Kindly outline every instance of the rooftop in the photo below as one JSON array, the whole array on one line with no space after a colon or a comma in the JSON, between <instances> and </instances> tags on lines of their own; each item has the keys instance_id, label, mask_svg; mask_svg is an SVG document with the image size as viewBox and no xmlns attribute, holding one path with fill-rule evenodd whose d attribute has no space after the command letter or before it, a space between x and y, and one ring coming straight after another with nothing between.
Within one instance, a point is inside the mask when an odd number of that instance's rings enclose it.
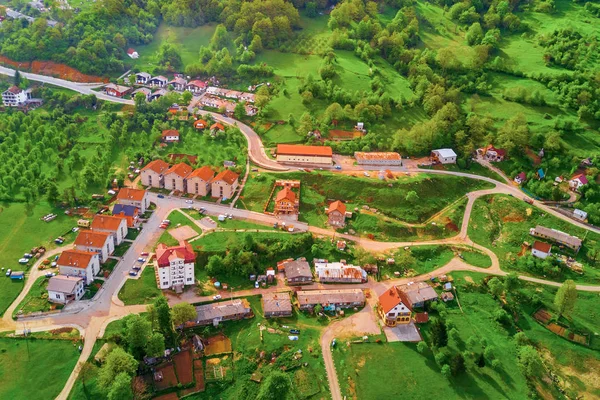
<instances>
[{"instance_id":1,"label":"rooftop","mask_svg":"<svg viewBox=\"0 0 600 400\"><path fill-rule=\"evenodd\" d=\"M363 291L360 289L338 289L334 290L318 290L298 291L297 294L299 305L314 304L327 304L334 303L332 304L347 303L363 303L365 299Z\"/></svg>"},{"instance_id":2,"label":"rooftop","mask_svg":"<svg viewBox=\"0 0 600 400\"><path fill-rule=\"evenodd\" d=\"M60 256L57 262L58 266L65 266L86 269L90 262L97 253L93 252L84 251L78 250L65 250Z\"/></svg>"},{"instance_id":3,"label":"rooftop","mask_svg":"<svg viewBox=\"0 0 600 400\"><path fill-rule=\"evenodd\" d=\"M456 157L457 155L454 151L453 149L448 148L444 148L442 149L438 149L431 151L437 153L439 157L445 158Z\"/></svg>"},{"instance_id":4,"label":"rooftop","mask_svg":"<svg viewBox=\"0 0 600 400\"><path fill-rule=\"evenodd\" d=\"M400 154L395 152L355 152L354 157L358 160L401 160Z\"/></svg>"},{"instance_id":5,"label":"rooftop","mask_svg":"<svg viewBox=\"0 0 600 400\"><path fill-rule=\"evenodd\" d=\"M142 189L123 188L119 190L117 197L118 201L119 200L142 201L146 195L146 191Z\"/></svg>"},{"instance_id":6,"label":"rooftop","mask_svg":"<svg viewBox=\"0 0 600 400\"><path fill-rule=\"evenodd\" d=\"M129 205L115 204L112 211L113 215L123 214L125 216L131 217L135 217L139 212L138 208L132 205Z\"/></svg>"},{"instance_id":7,"label":"rooftop","mask_svg":"<svg viewBox=\"0 0 600 400\"><path fill-rule=\"evenodd\" d=\"M163 174L166 175L173 173L183 178L187 177L193 171L192 167L187 164L183 163L179 163L174 165Z\"/></svg>"},{"instance_id":8,"label":"rooftop","mask_svg":"<svg viewBox=\"0 0 600 400\"><path fill-rule=\"evenodd\" d=\"M153 171L159 174L163 174L166 170L168 170L169 166L165 161L158 159L152 161L145 166L142 170L142 171L149 170Z\"/></svg>"},{"instance_id":9,"label":"rooftop","mask_svg":"<svg viewBox=\"0 0 600 400\"><path fill-rule=\"evenodd\" d=\"M279 191L276 196L276 202L279 202L285 199L289 200L291 202L295 202L296 200L296 195L291 189L286 187Z\"/></svg>"},{"instance_id":10,"label":"rooftop","mask_svg":"<svg viewBox=\"0 0 600 400\"><path fill-rule=\"evenodd\" d=\"M402 299L396 287L391 287L379 297L379 303L384 313L387 313L399 304L402 303ZM408 307L407 303L404 305Z\"/></svg>"},{"instance_id":11,"label":"rooftop","mask_svg":"<svg viewBox=\"0 0 600 400\"><path fill-rule=\"evenodd\" d=\"M82 278L78 277L61 275L57 275L50 278L48 282L47 289L49 291L59 292L64 293L68 293L70 294L74 292L78 282L82 281Z\"/></svg>"},{"instance_id":12,"label":"rooftop","mask_svg":"<svg viewBox=\"0 0 600 400\"><path fill-rule=\"evenodd\" d=\"M247 314L251 313L251 308L249 302L245 299L235 299L226 301L201 305L196 307L197 321L207 321L229 317L241 314Z\"/></svg>"},{"instance_id":13,"label":"rooftop","mask_svg":"<svg viewBox=\"0 0 600 400\"><path fill-rule=\"evenodd\" d=\"M220 172L213 180L213 182L220 181L224 181L230 185L231 185L238 179L239 175L234 172L230 170L226 169L226 170Z\"/></svg>"},{"instance_id":14,"label":"rooftop","mask_svg":"<svg viewBox=\"0 0 600 400\"><path fill-rule=\"evenodd\" d=\"M537 241L535 241L533 245L533 249L545 253L549 253L551 250L552 245L548 243Z\"/></svg>"},{"instance_id":15,"label":"rooftop","mask_svg":"<svg viewBox=\"0 0 600 400\"><path fill-rule=\"evenodd\" d=\"M294 261L288 261L284 263L285 270L285 274L288 279L291 279L299 277L308 277L312 278L312 272L309 263L306 261L301 261L298 260Z\"/></svg>"},{"instance_id":16,"label":"rooftop","mask_svg":"<svg viewBox=\"0 0 600 400\"><path fill-rule=\"evenodd\" d=\"M178 245L169 247L162 243L159 244L156 249L156 256L157 262L159 267L170 267L170 262L174 256L177 258L184 259L184 263L194 263L195 261L196 255L193 250L192 245L186 241L180 241Z\"/></svg>"},{"instance_id":17,"label":"rooftop","mask_svg":"<svg viewBox=\"0 0 600 400\"><path fill-rule=\"evenodd\" d=\"M211 168L207 166L202 167L194 170L187 178L189 179L197 177L207 182L211 181L215 174L215 173Z\"/></svg>"},{"instance_id":18,"label":"rooftop","mask_svg":"<svg viewBox=\"0 0 600 400\"><path fill-rule=\"evenodd\" d=\"M123 220L123 218L115 216L103 215L96 215L92 221L91 226L92 230L96 229L100 230L117 231Z\"/></svg>"},{"instance_id":19,"label":"rooftop","mask_svg":"<svg viewBox=\"0 0 600 400\"><path fill-rule=\"evenodd\" d=\"M74 243L77 246L84 246L100 248L103 246L110 237L110 233L106 232L94 231L87 230L83 230L79 232L79 233Z\"/></svg>"},{"instance_id":20,"label":"rooftop","mask_svg":"<svg viewBox=\"0 0 600 400\"><path fill-rule=\"evenodd\" d=\"M407 302L409 303L408 306L412 306L414 304L437 299L438 296L434 289L425 282L418 282L414 283L410 283L405 285L398 286L399 293L402 298L406 298Z\"/></svg>"},{"instance_id":21,"label":"rooftop","mask_svg":"<svg viewBox=\"0 0 600 400\"><path fill-rule=\"evenodd\" d=\"M346 205L342 202L338 200L331 203L330 204L328 208L327 213L328 214L334 211L338 211L339 212L343 215L345 215L346 211Z\"/></svg>"},{"instance_id":22,"label":"rooftop","mask_svg":"<svg viewBox=\"0 0 600 400\"><path fill-rule=\"evenodd\" d=\"M323 156L332 157L332 148L328 146L311 146L299 145L277 144L277 155L293 155L316 156Z\"/></svg>"},{"instance_id":23,"label":"rooftop","mask_svg":"<svg viewBox=\"0 0 600 400\"><path fill-rule=\"evenodd\" d=\"M265 313L280 312L292 312L292 306L289 292L281 292L277 293L264 293L262 296L262 300L263 310Z\"/></svg>"}]
</instances>

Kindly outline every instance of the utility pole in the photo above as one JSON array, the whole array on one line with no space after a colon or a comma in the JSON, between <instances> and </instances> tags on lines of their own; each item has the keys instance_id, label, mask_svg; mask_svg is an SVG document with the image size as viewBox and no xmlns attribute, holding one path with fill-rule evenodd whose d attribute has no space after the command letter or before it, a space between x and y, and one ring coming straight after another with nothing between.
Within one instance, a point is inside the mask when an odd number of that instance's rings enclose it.
<instances>
[{"instance_id":1,"label":"utility pole","mask_svg":"<svg viewBox=\"0 0 600 400\"><path fill-rule=\"evenodd\" d=\"M28 337L31 332L31 330L26 328L26 326L24 322L24 327L25 327L23 332L25 337L26 346L27 350L27 354L28 356L27 361L30 361L30 352L28 344Z\"/></svg>"}]
</instances>

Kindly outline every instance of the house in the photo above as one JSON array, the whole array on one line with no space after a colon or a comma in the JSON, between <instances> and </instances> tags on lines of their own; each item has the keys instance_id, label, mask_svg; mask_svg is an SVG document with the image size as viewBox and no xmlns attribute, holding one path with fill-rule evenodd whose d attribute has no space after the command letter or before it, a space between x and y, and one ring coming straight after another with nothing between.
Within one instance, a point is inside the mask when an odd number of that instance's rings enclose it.
<instances>
[{"instance_id":1,"label":"house","mask_svg":"<svg viewBox=\"0 0 600 400\"><path fill-rule=\"evenodd\" d=\"M139 54L138 53L135 49L131 48L130 47L127 51L127 55L131 58L133 59L137 59L139 58Z\"/></svg>"},{"instance_id":2,"label":"house","mask_svg":"<svg viewBox=\"0 0 600 400\"><path fill-rule=\"evenodd\" d=\"M132 228L136 226L139 221L139 208L131 205L115 204L112 210L112 215L125 219L127 223L127 228Z\"/></svg>"},{"instance_id":3,"label":"house","mask_svg":"<svg viewBox=\"0 0 600 400\"><path fill-rule=\"evenodd\" d=\"M73 301L80 300L85 292L84 281L82 277L57 275L50 278L47 285L48 297L48 301L61 304L67 304Z\"/></svg>"},{"instance_id":4,"label":"house","mask_svg":"<svg viewBox=\"0 0 600 400\"><path fill-rule=\"evenodd\" d=\"M308 164L331 165L332 163L332 148L328 146L312 146L298 145L278 144L276 152L278 162L287 163L304 163Z\"/></svg>"},{"instance_id":5,"label":"house","mask_svg":"<svg viewBox=\"0 0 600 400\"><path fill-rule=\"evenodd\" d=\"M159 89L155 91L149 96L149 101L153 101L158 99L159 98L168 94L168 91L164 89Z\"/></svg>"},{"instance_id":6,"label":"house","mask_svg":"<svg viewBox=\"0 0 600 400\"><path fill-rule=\"evenodd\" d=\"M425 282L412 282L408 284L399 286L397 288L403 300L408 307L412 309L420 307L424 307L426 303L437 300L438 296L434 289Z\"/></svg>"},{"instance_id":7,"label":"house","mask_svg":"<svg viewBox=\"0 0 600 400\"><path fill-rule=\"evenodd\" d=\"M115 216L101 215L96 215L92 221L91 225L91 229L94 231L106 232L110 233L115 245L119 246L127 235L127 223L126 219L119 217Z\"/></svg>"},{"instance_id":8,"label":"house","mask_svg":"<svg viewBox=\"0 0 600 400\"><path fill-rule=\"evenodd\" d=\"M586 176L583 174L579 174L574 176L569 181L569 188L573 191L579 192L580 188L588 184L588 180Z\"/></svg>"},{"instance_id":9,"label":"house","mask_svg":"<svg viewBox=\"0 0 600 400\"><path fill-rule=\"evenodd\" d=\"M386 291L379 297L377 305L377 311L381 319L386 326L395 326L399 323L402 324L406 324L410 323L412 310L402 299L401 294L395 286Z\"/></svg>"},{"instance_id":10,"label":"house","mask_svg":"<svg viewBox=\"0 0 600 400\"><path fill-rule=\"evenodd\" d=\"M257 114L259 109L251 105L244 105L244 108L247 116L253 116Z\"/></svg>"},{"instance_id":11,"label":"house","mask_svg":"<svg viewBox=\"0 0 600 400\"><path fill-rule=\"evenodd\" d=\"M548 257L551 253L551 244L543 242L537 241L535 241L532 247L532 255L538 258L544 259Z\"/></svg>"},{"instance_id":12,"label":"house","mask_svg":"<svg viewBox=\"0 0 600 400\"><path fill-rule=\"evenodd\" d=\"M195 320L186 322L184 327L204 326L209 325L218 326L220 322L225 321L246 319L254 317L250 304L247 299L234 299L236 300L231 300L197 306L196 311L197 315Z\"/></svg>"},{"instance_id":13,"label":"house","mask_svg":"<svg viewBox=\"0 0 600 400\"><path fill-rule=\"evenodd\" d=\"M453 301L454 299L454 294L450 292L444 292L441 294L441 298L445 303L449 301Z\"/></svg>"},{"instance_id":14,"label":"house","mask_svg":"<svg viewBox=\"0 0 600 400\"><path fill-rule=\"evenodd\" d=\"M13 107L22 106L26 105L28 100L31 99L31 89L23 90L16 86L12 86L2 93L2 98L4 106L9 107Z\"/></svg>"},{"instance_id":15,"label":"house","mask_svg":"<svg viewBox=\"0 0 600 400\"><path fill-rule=\"evenodd\" d=\"M123 188L118 191L116 203L124 205L130 205L139 208L140 212L143 213L146 211L150 204L148 197L147 191L142 189Z\"/></svg>"},{"instance_id":16,"label":"house","mask_svg":"<svg viewBox=\"0 0 600 400\"><path fill-rule=\"evenodd\" d=\"M367 273L360 266L349 265L344 262L335 262L331 263L325 262L317 262L315 264L315 269L316 275L321 283L363 283L367 281Z\"/></svg>"},{"instance_id":17,"label":"house","mask_svg":"<svg viewBox=\"0 0 600 400\"><path fill-rule=\"evenodd\" d=\"M207 121L206 121L202 119L199 119L193 122L195 123L193 124L194 128L202 130L206 128L208 125Z\"/></svg>"},{"instance_id":18,"label":"house","mask_svg":"<svg viewBox=\"0 0 600 400\"><path fill-rule=\"evenodd\" d=\"M126 86L118 85L112 83L108 83L110 84L105 85L104 90L106 94L110 96L122 98L123 97L133 89L131 88Z\"/></svg>"},{"instance_id":19,"label":"house","mask_svg":"<svg viewBox=\"0 0 600 400\"><path fill-rule=\"evenodd\" d=\"M346 205L342 202L338 200L331 203L330 204L326 212L328 216L328 224L337 228L345 227Z\"/></svg>"},{"instance_id":20,"label":"house","mask_svg":"<svg viewBox=\"0 0 600 400\"><path fill-rule=\"evenodd\" d=\"M284 268L285 273L286 281L288 285L296 285L309 284L313 282L313 277L312 272L310 266L308 262L304 260L288 260L282 263Z\"/></svg>"},{"instance_id":21,"label":"house","mask_svg":"<svg viewBox=\"0 0 600 400\"><path fill-rule=\"evenodd\" d=\"M586 221L588 216L587 212L584 211L579 209L574 209L573 214L573 218L574 218L580 221Z\"/></svg>"},{"instance_id":22,"label":"house","mask_svg":"<svg viewBox=\"0 0 600 400\"><path fill-rule=\"evenodd\" d=\"M432 150L431 155L431 159L433 163L447 164L451 164L456 163L457 155L453 150L448 148Z\"/></svg>"},{"instance_id":23,"label":"house","mask_svg":"<svg viewBox=\"0 0 600 400\"><path fill-rule=\"evenodd\" d=\"M230 170L226 169L218 174L211 182L211 192L212 197L217 198L227 199L232 198L239 185L238 178L239 180L239 175L234 172Z\"/></svg>"},{"instance_id":24,"label":"house","mask_svg":"<svg viewBox=\"0 0 600 400\"><path fill-rule=\"evenodd\" d=\"M138 88L132 92L132 97L135 98L135 95L138 93L142 93L145 97L146 101L150 101L151 95L151 90L147 88Z\"/></svg>"},{"instance_id":25,"label":"house","mask_svg":"<svg viewBox=\"0 0 600 400\"><path fill-rule=\"evenodd\" d=\"M220 132L224 132L225 130L224 126L220 123L213 123L215 124L211 125L210 130L212 132L216 132L216 131Z\"/></svg>"},{"instance_id":26,"label":"house","mask_svg":"<svg viewBox=\"0 0 600 400\"><path fill-rule=\"evenodd\" d=\"M360 289L340 289L336 290L318 290L298 291L296 294L299 307L302 310L313 310L316 305L320 305L326 310L330 310L334 311L339 308L363 307L365 303L365 297L363 291Z\"/></svg>"},{"instance_id":27,"label":"house","mask_svg":"<svg viewBox=\"0 0 600 400\"><path fill-rule=\"evenodd\" d=\"M111 255L114 251L114 242L110 233L97 231L85 230L81 230L75 240L74 244L76 250L99 253L100 258L100 262L103 263L107 261L109 255Z\"/></svg>"},{"instance_id":28,"label":"house","mask_svg":"<svg viewBox=\"0 0 600 400\"><path fill-rule=\"evenodd\" d=\"M152 187L160 188L164 187L164 174L169 168L169 164L162 160L158 159L150 162L142 169L140 173L142 185Z\"/></svg>"},{"instance_id":29,"label":"house","mask_svg":"<svg viewBox=\"0 0 600 400\"><path fill-rule=\"evenodd\" d=\"M478 155L482 156L486 160L492 162L500 162L504 160L506 156L506 149L500 149L496 148L491 144L483 148L477 150Z\"/></svg>"},{"instance_id":30,"label":"house","mask_svg":"<svg viewBox=\"0 0 600 400\"><path fill-rule=\"evenodd\" d=\"M355 152L354 155L358 165L368 165L391 166L402 166L402 159L399 153L393 152Z\"/></svg>"},{"instance_id":31,"label":"house","mask_svg":"<svg viewBox=\"0 0 600 400\"><path fill-rule=\"evenodd\" d=\"M292 307L291 300L289 292L280 292L276 293L264 293L262 296L262 305L265 318L278 317L288 317L292 315Z\"/></svg>"},{"instance_id":32,"label":"house","mask_svg":"<svg viewBox=\"0 0 600 400\"><path fill-rule=\"evenodd\" d=\"M145 72L139 72L135 74L136 80L135 79L136 84L147 84L151 79L152 78L150 74Z\"/></svg>"},{"instance_id":33,"label":"house","mask_svg":"<svg viewBox=\"0 0 600 400\"><path fill-rule=\"evenodd\" d=\"M195 284L195 274L194 267L196 256L191 244L185 241L180 241L178 245L169 247L162 243L159 244L156 249L156 261L157 267L155 273L158 289L173 289L177 291L182 290L184 286Z\"/></svg>"},{"instance_id":34,"label":"house","mask_svg":"<svg viewBox=\"0 0 600 400\"><path fill-rule=\"evenodd\" d=\"M202 81L198 80L193 80L186 84L185 90L189 91L195 94L203 93L206 89L206 83Z\"/></svg>"},{"instance_id":35,"label":"house","mask_svg":"<svg viewBox=\"0 0 600 400\"><path fill-rule=\"evenodd\" d=\"M568 234L557 230L537 225L535 228L530 229L530 235L553 241L562 245L566 246L570 248L576 252L581 248L582 244L582 240L575 236L568 235Z\"/></svg>"},{"instance_id":36,"label":"house","mask_svg":"<svg viewBox=\"0 0 600 400\"><path fill-rule=\"evenodd\" d=\"M192 167L187 164L183 163L179 163L174 165L164 173L164 185L165 189L170 190L175 190L181 192L186 192L186 180L187 176L191 174L193 170Z\"/></svg>"},{"instance_id":37,"label":"house","mask_svg":"<svg viewBox=\"0 0 600 400\"><path fill-rule=\"evenodd\" d=\"M178 130L170 129L168 130L163 130L162 132L162 136L161 140L166 143L180 142L180 134Z\"/></svg>"},{"instance_id":38,"label":"house","mask_svg":"<svg viewBox=\"0 0 600 400\"><path fill-rule=\"evenodd\" d=\"M92 283L94 279L94 276L98 274L100 270L100 259L98 253L79 250L65 250L60 256L57 261L60 275L75 276L83 279L84 284L88 285Z\"/></svg>"},{"instance_id":39,"label":"house","mask_svg":"<svg viewBox=\"0 0 600 400\"><path fill-rule=\"evenodd\" d=\"M184 91L186 88L187 84L187 80L186 80L181 77L175 77L174 79L168 82L168 86L169 85L173 86L174 90L179 91Z\"/></svg>"},{"instance_id":40,"label":"house","mask_svg":"<svg viewBox=\"0 0 600 400\"><path fill-rule=\"evenodd\" d=\"M293 192L291 188L285 187L278 192L275 199L274 213L275 215L286 214L298 214L299 202L295 192Z\"/></svg>"},{"instance_id":41,"label":"house","mask_svg":"<svg viewBox=\"0 0 600 400\"><path fill-rule=\"evenodd\" d=\"M525 172L521 172L514 178L514 182L519 185L525 182L527 178Z\"/></svg>"},{"instance_id":42,"label":"house","mask_svg":"<svg viewBox=\"0 0 600 400\"><path fill-rule=\"evenodd\" d=\"M162 76L155 76L157 77L153 77L147 81L147 84L153 87L157 87L162 88L166 86L167 86L168 80L166 77Z\"/></svg>"},{"instance_id":43,"label":"house","mask_svg":"<svg viewBox=\"0 0 600 400\"><path fill-rule=\"evenodd\" d=\"M215 176L215 172L208 166L204 166L195 170L187 176L187 193L195 194L203 197L209 195L211 190L211 182L214 176Z\"/></svg>"}]
</instances>

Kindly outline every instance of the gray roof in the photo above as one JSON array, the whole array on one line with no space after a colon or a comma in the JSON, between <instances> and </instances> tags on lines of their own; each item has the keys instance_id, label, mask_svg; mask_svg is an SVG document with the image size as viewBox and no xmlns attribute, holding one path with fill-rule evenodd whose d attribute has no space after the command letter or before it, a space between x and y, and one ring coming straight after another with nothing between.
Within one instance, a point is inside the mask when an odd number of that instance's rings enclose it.
<instances>
[{"instance_id":1,"label":"gray roof","mask_svg":"<svg viewBox=\"0 0 600 400\"><path fill-rule=\"evenodd\" d=\"M411 304L421 303L427 301L436 300L438 296L435 290L425 282L419 282L398 286L397 287L407 298Z\"/></svg>"},{"instance_id":2,"label":"gray roof","mask_svg":"<svg viewBox=\"0 0 600 400\"><path fill-rule=\"evenodd\" d=\"M582 244L582 240L577 237L569 235L566 233L553 229L538 225L535 229L535 234L549 238L566 245L571 247L575 247L579 248Z\"/></svg>"},{"instance_id":3,"label":"gray roof","mask_svg":"<svg viewBox=\"0 0 600 400\"><path fill-rule=\"evenodd\" d=\"M309 263L306 261L301 261L295 260L297 261L290 261L285 263L285 274L288 279L291 279L301 277L308 277L312 278L312 272Z\"/></svg>"},{"instance_id":4,"label":"gray roof","mask_svg":"<svg viewBox=\"0 0 600 400\"><path fill-rule=\"evenodd\" d=\"M263 309L264 313L285 312L292 313L292 306L289 292L282 292L278 293L264 293L262 296L262 301Z\"/></svg>"},{"instance_id":5,"label":"gray roof","mask_svg":"<svg viewBox=\"0 0 600 400\"><path fill-rule=\"evenodd\" d=\"M58 276L51 277L47 286L47 290L50 291L65 293L69 293L69 294L74 292L78 282L83 280L78 277L58 275Z\"/></svg>"},{"instance_id":6,"label":"gray roof","mask_svg":"<svg viewBox=\"0 0 600 400\"><path fill-rule=\"evenodd\" d=\"M320 290L298 291L297 294L298 301L300 305L313 304L327 304L331 303L335 304L344 303L362 303L365 299L363 291L360 289L338 289L336 290Z\"/></svg>"},{"instance_id":7,"label":"gray roof","mask_svg":"<svg viewBox=\"0 0 600 400\"><path fill-rule=\"evenodd\" d=\"M136 77L139 76L140 76L150 79L151 77L152 76L148 73L144 72L138 72L137 74L136 72Z\"/></svg>"},{"instance_id":8,"label":"gray roof","mask_svg":"<svg viewBox=\"0 0 600 400\"><path fill-rule=\"evenodd\" d=\"M225 318L240 314L246 314L251 312L250 306L247 300L243 299L236 299L221 302L202 305L196 307L197 317L197 321L205 321Z\"/></svg>"}]
</instances>

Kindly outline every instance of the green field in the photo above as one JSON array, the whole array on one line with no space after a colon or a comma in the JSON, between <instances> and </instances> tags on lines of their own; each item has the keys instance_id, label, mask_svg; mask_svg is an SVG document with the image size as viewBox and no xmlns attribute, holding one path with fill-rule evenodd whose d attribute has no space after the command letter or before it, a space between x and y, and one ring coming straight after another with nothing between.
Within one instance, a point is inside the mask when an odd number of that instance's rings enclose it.
<instances>
[{"instance_id":1,"label":"green field","mask_svg":"<svg viewBox=\"0 0 600 400\"><path fill-rule=\"evenodd\" d=\"M146 266L143 271L139 279L128 279L121 289L118 295L119 299L126 305L143 304L149 304L158 297L162 295L162 291L157 286L155 275L154 267L150 266Z\"/></svg>"},{"instance_id":2,"label":"green field","mask_svg":"<svg viewBox=\"0 0 600 400\"><path fill-rule=\"evenodd\" d=\"M182 211L174 210L167 217L171 222L170 226L163 232L157 244L160 243L164 244L168 246L174 246L178 244L178 240L173 237L169 232L169 231L181 226L188 226L192 228L198 235L202 234L201 228L197 226L194 222L184 215Z\"/></svg>"},{"instance_id":3,"label":"green field","mask_svg":"<svg viewBox=\"0 0 600 400\"><path fill-rule=\"evenodd\" d=\"M39 277L34 283L24 299L15 310L14 314L20 313L25 314L41 311L48 311L52 309L52 303L49 302L47 298L47 292L46 288L48 283L49 278L43 277Z\"/></svg>"},{"instance_id":4,"label":"green field","mask_svg":"<svg viewBox=\"0 0 600 400\"><path fill-rule=\"evenodd\" d=\"M6 399L23 400L29 399L33 397L41 399L53 399L59 394L72 371L79 357L77 345L67 340L48 340L32 338L26 341L21 339L0 338L0 376L2 376L2 385L0 385L0 398Z\"/></svg>"}]
</instances>

